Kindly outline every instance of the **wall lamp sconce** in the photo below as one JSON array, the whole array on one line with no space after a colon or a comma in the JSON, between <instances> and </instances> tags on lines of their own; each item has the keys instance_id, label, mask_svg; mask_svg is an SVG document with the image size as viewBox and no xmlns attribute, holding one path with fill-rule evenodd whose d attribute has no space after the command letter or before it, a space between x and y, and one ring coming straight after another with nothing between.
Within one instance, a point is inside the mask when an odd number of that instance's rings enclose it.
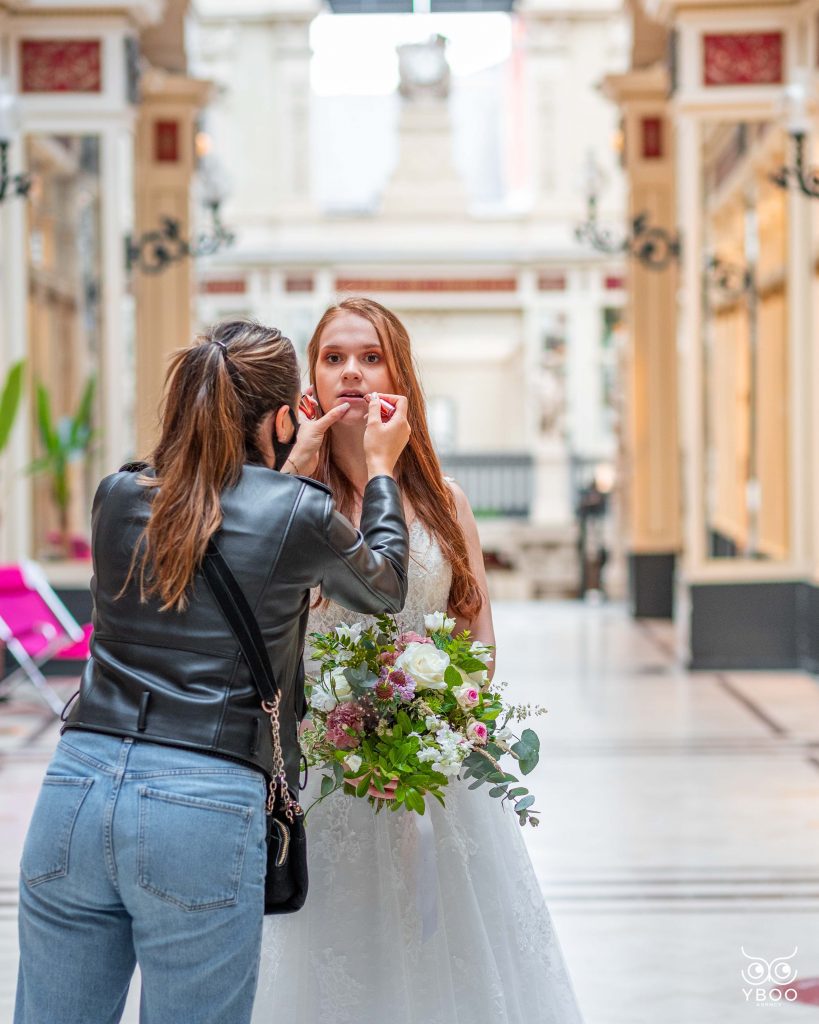
<instances>
[{"instance_id":1,"label":"wall lamp sconce","mask_svg":"<svg viewBox=\"0 0 819 1024\"><path fill-rule=\"evenodd\" d=\"M631 231L624 236L614 233L611 229L602 227L598 224L598 198L601 182L601 174L592 154L587 161L586 176L586 201L587 207L586 220L575 228L575 237L577 241L588 245L600 252L612 255L627 255L637 260L648 269L664 271L673 261L679 261L681 253L681 241L679 233L673 234L661 227L650 225L650 213L644 211L636 215L631 222Z\"/></svg>"},{"instance_id":2,"label":"wall lamp sconce","mask_svg":"<svg viewBox=\"0 0 819 1024\"><path fill-rule=\"evenodd\" d=\"M783 166L775 173L769 176L771 181L782 189L788 189L794 183L803 194L810 198L819 198L819 171L806 166L806 143L811 127L811 120L808 109L808 98L812 85L813 72L808 68L796 68L793 73L793 78L784 89L783 108L787 114L788 134L793 141L794 155L794 163L790 166Z\"/></svg>"},{"instance_id":3,"label":"wall lamp sconce","mask_svg":"<svg viewBox=\"0 0 819 1024\"><path fill-rule=\"evenodd\" d=\"M32 187L32 177L27 174L9 174L8 161L9 150L12 139L18 134L20 126L20 106L16 95L12 92L7 79L0 79L0 202L15 196L25 198Z\"/></svg>"},{"instance_id":4,"label":"wall lamp sconce","mask_svg":"<svg viewBox=\"0 0 819 1024\"><path fill-rule=\"evenodd\" d=\"M809 198L819 198L819 171L805 166L805 152L806 132L802 130L791 130L789 134L794 143L794 164L790 166L783 166L775 173L770 175L770 180L780 188L788 189L794 181L801 192Z\"/></svg>"},{"instance_id":5,"label":"wall lamp sconce","mask_svg":"<svg viewBox=\"0 0 819 1024\"><path fill-rule=\"evenodd\" d=\"M705 269L705 282L726 301L737 301L745 295L756 295L756 283L754 271L752 267L727 262L716 256L708 258Z\"/></svg>"},{"instance_id":6,"label":"wall lamp sconce","mask_svg":"<svg viewBox=\"0 0 819 1024\"><path fill-rule=\"evenodd\" d=\"M206 204L210 211L212 231L200 234L193 242L183 239L181 231L181 223L178 219L167 217L160 218L160 228L144 233L135 239L130 235L126 236L125 245L126 268L129 272L136 269L149 274L157 274L183 259L211 255L235 242L235 235L225 228L221 220L219 201Z\"/></svg>"},{"instance_id":7,"label":"wall lamp sconce","mask_svg":"<svg viewBox=\"0 0 819 1024\"><path fill-rule=\"evenodd\" d=\"M212 157L200 161L199 183L203 207L210 212L210 228L191 241L183 238L181 222L177 218L160 217L160 227L144 233L136 238L127 234L125 241L125 259L127 272L136 269L148 274L157 274L186 258L195 258L211 255L235 243L235 235L225 227L221 219L221 206L226 196L225 179L217 162Z\"/></svg>"}]
</instances>

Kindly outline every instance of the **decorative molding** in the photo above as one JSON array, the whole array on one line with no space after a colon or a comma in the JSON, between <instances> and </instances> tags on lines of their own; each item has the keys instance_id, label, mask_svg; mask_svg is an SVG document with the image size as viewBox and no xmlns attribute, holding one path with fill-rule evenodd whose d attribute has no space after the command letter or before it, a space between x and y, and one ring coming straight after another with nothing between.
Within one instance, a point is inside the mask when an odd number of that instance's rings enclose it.
<instances>
[{"instance_id":1,"label":"decorative molding","mask_svg":"<svg viewBox=\"0 0 819 1024\"><path fill-rule=\"evenodd\" d=\"M780 84L783 80L784 34L780 31L762 32L706 34L702 36L703 54L703 84L709 86Z\"/></svg>"},{"instance_id":2,"label":"decorative molding","mask_svg":"<svg viewBox=\"0 0 819 1024\"><path fill-rule=\"evenodd\" d=\"M642 117L640 122L641 130L641 153L644 160L662 159L664 155L663 118L658 116Z\"/></svg>"},{"instance_id":3,"label":"decorative molding","mask_svg":"<svg viewBox=\"0 0 819 1024\"><path fill-rule=\"evenodd\" d=\"M517 278L447 279L357 278L338 277L335 283L336 291L361 293L384 292L515 292L517 288Z\"/></svg>"},{"instance_id":4,"label":"decorative molding","mask_svg":"<svg viewBox=\"0 0 819 1024\"><path fill-rule=\"evenodd\" d=\"M179 143L179 121L166 119L154 121L154 161L158 163L178 163L180 158Z\"/></svg>"},{"instance_id":5,"label":"decorative molding","mask_svg":"<svg viewBox=\"0 0 819 1024\"><path fill-rule=\"evenodd\" d=\"M308 274L289 274L285 277L284 286L285 293L310 293L314 291L314 279L312 275Z\"/></svg>"},{"instance_id":6,"label":"decorative molding","mask_svg":"<svg viewBox=\"0 0 819 1024\"><path fill-rule=\"evenodd\" d=\"M25 93L54 93L58 92L99 93L102 89L102 66L101 43L100 39L21 39L20 44L20 92Z\"/></svg>"},{"instance_id":7,"label":"decorative molding","mask_svg":"<svg viewBox=\"0 0 819 1024\"><path fill-rule=\"evenodd\" d=\"M538 275L537 286L540 291L563 291L567 288L567 283L565 275L561 273L549 273L545 272Z\"/></svg>"},{"instance_id":8,"label":"decorative molding","mask_svg":"<svg viewBox=\"0 0 819 1024\"><path fill-rule=\"evenodd\" d=\"M246 281L243 279L211 279L200 282L199 289L200 293L209 294L245 294L247 290Z\"/></svg>"}]
</instances>

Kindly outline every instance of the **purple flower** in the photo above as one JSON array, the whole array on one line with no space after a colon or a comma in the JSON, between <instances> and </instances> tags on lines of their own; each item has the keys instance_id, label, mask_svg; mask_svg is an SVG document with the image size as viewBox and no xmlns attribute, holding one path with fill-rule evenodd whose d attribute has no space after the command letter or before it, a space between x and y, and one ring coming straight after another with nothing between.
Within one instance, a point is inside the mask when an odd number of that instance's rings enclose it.
<instances>
[{"instance_id":1,"label":"purple flower","mask_svg":"<svg viewBox=\"0 0 819 1024\"><path fill-rule=\"evenodd\" d=\"M390 680L399 696L403 701L408 702L412 701L415 696L416 683L414 678L408 673L400 669L395 669L390 676Z\"/></svg>"}]
</instances>

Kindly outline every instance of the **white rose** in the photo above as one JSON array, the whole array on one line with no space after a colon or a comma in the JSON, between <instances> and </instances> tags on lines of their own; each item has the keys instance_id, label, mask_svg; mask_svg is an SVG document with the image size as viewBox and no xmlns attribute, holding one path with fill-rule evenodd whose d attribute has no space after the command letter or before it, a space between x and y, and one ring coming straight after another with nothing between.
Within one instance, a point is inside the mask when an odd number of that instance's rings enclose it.
<instances>
[{"instance_id":1,"label":"white rose","mask_svg":"<svg viewBox=\"0 0 819 1024\"><path fill-rule=\"evenodd\" d=\"M434 690L445 690L444 674L451 661L447 652L441 651L432 644L414 642L409 644L396 661L395 666L409 673L416 681L417 690L429 689Z\"/></svg>"},{"instance_id":2,"label":"white rose","mask_svg":"<svg viewBox=\"0 0 819 1024\"><path fill-rule=\"evenodd\" d=\"M336 707L338 702L335 696L329 690L322 686L315 686L311 692L310 701L310 705L316 710L321 712L328 713Z\"/></svg>"},{"instance_id":3,"label":"white rose","mask_svg":"<svg viewBox=\"0 0 819 1024\"><path fill-rule=\"evenodd\" d=\"M344 669L340 668L335 668L331 674L332 684L336 698L339 700L345 701L351 697L353 692L349 682L344 674Z\"/></svg>"},{"instance_id":4,"label":"white rose","mask_svg":"<svg viewBox=\"0 0 819 1024\"><path fill-rule=\"evenodd\" d=\"M438 611L424 616L424 623L426 632L429 633L440 631L451 633L455 626L455 619L446 617L445 613Z\"/></svg>"},{"instance_id":5,"label":"white rose","mask_svg":"<svg viewBox=\"0 0 819 1024\"><path fill-rule=\"evenodd\" d=\"M348 770L357 774L362 764L362 759L359 755L353 754L349 754L345 759L344 763Z\"/></svg>"},{"instance_id":6,"label":"white rose","mask_svg":"<svg viewBox=\"0 0 819 1024\"><path fill-rule=\"evenodd\" d=\"M363 630L363 624L359 622L350 626L344 623L340 623L334 630L337 636L341 639L347 639L354 643L358 641Z\"/></svg>"}]
</instances>

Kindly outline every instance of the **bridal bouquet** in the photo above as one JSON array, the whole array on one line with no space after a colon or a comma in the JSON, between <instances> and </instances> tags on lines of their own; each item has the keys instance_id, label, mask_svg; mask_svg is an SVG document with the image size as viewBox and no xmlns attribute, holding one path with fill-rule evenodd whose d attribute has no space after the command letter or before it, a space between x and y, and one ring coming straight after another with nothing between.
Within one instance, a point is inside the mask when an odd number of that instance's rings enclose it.
<instances>
[{"instance_id":1,"label":"bridal bouquet","mask_svg":"<svg viewBox=\"0 0 819 1024\"><path fill-rule=\"evenodd\" d=\"M506 754L516 761L522 776L530 773L539 761L539 738L534 731L525 728L518 737L508 723L545 710L505 705L501 693L505 684L491 684L486 666L492 659L492 648L472 640L468 631L453 636L455 620L438 611L425 616L426 635L400 632L392 616L377 617L373 626L339 624L331 633L312 633L313 657L320 665L319 677L311 681L309 696L313 727L302 735L302 746L309 765L323 769L320 801L338 789L394 811L402 807L424 815L426 794L444 804L444 790L453 778L471 779L470 788L490 784L489 795L510 803L522 824L538 825L533 794L499 763Z\"/></svg>"}]
</instances>

